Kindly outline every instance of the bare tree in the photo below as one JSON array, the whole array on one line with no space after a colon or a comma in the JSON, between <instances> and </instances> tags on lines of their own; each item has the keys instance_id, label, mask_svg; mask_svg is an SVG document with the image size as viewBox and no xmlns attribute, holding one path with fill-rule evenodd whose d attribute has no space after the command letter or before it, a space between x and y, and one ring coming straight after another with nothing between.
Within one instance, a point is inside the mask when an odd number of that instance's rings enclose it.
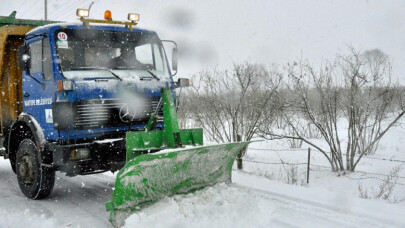
<instances>
[{"instance_id":1,"label":"bare tree","mask_svg":"<svg viewBox=\"0 0 405 228\"><path fill-rule=\"evenodd\" d=\"M386 117L386 112L392 112L395 96L398 91L397 88L391 87L391 76L392 67L388 56L379 49L364 51L363 60L369 75L370 84L364 91L366 94L365 99L366 105L365 109L366 113L363 120L357 122L357 128L362 129L361 123L367 123L364 130L361 131L359 142L358 146L359 146L358 152L360 153L364 150L366 154L374 154L376 151L380 140L376 141L373 145L369 147L367 151L364 149L370 144L371 144L378 134L383 130L381 124Z\"/></svg>"},{"instance_id":2,"label":"bare tree","mask_svg":"<svg viewBox=\"0 0 405 228\"><path fill-rule=\"evenodd\" d=\"M299 139L318 149L329 161L334 171L343 170L353 171L362 157L377 147L379 141L384 135L405 113L405 108L398 109L394 108L394 100L397 95L397 86L391 80L392 73L390 61L386 55L377 49L361 53L350 47L348 55L338 55L333 62L328 61L317 71L306 61L301 60L287 65L288 79L286 86L291 92L296 94L298 99L286 99L286 108L283 115L289 126L293 129L295 134L278 134L268 131L269 136L286 138ZM318 129L328 146L327 150L302 133L302 128L309 123ZM311 99L310 94L315 89L318 99ZM342 137L345 131L347 142L343 143Z\"/></svg>"},{"instance_id":3,"label":"bare tree","mask_svg":"<svg viewBox=\"0 0 405 228\"><path fill-rule=\"evenodd\" d=\"M390 62L388 56L378 49L367 51L362 54L350 47L351 55L341 56L339 64L345 79L345 90L348 91L348 96L344 96L345 112L345 117L349 123L348 132L349 137L346 148L346 169L353 171L362 157L368 153L374 153L381 138L405 113L404 109L400 109L395 113L394 101L398 93L398 85L392 82L392 67ZM356 153L360 155L355 159Z\"/></svg>"},{"instance_id":4,"label":"bare tree","mask_svg":"<svg viewBox=\"0 0 405 228\"><path fill-rule=\"evenodd\" d=\"M203 128L208 139L218 142L235 142L239 140L248 141L254 137L258 130L259 126L273 118L273 114L277 109L272 109L273 100L275 99L276 91L281 81L281 75L275 71L271 71L260 65L245 62L245 63L234 65L232 71L220 71L216 69L199 73L194 79L193 87L188 100L192 118ZM240 154L238 161L238 168L242 167L241 158L244 154Z\"/></svg>"}]
</instances>

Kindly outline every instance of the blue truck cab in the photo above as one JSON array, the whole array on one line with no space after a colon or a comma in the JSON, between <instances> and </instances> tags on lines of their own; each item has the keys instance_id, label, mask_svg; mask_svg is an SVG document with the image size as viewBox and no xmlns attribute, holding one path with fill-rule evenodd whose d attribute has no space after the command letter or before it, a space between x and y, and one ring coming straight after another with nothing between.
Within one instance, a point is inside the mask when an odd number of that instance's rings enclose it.
<instances>
[{"instance_id":1,"label":"blue truck cab","mask_svg":"<svg viewBox=\"0 0 405 228\"><path fill-rule=\"evenodd\" d=\"M162 117L161 88L171 88L173 92L180 82L174 82L172 70L177 72L177 59L174 55L171 70L162 42L156 32L138 28L128 23L122 25L106 24L91 24L87 22L76 24L58 23L37 27L26 34L22 44L18 50L19 67L22 71L22 111L11 125L4 143L6 149L5 156L10 159L12 168L17 174L20 187L24 194L30 198L39 199L49 195L54 185L55 171L60 171L69 176L82 175L108 171L115 171L125 166L125 134L129 131L144 131L152 112ZM159 117L155 125L155 129L163 129L163 118Z\"/></svg>"}]
</instances>

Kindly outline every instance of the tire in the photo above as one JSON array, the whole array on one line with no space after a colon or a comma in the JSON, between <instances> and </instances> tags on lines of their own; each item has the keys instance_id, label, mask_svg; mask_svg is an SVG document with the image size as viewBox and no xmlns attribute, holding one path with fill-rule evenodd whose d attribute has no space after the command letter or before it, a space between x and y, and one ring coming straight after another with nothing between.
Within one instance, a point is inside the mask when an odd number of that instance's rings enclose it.
<instances>
[{"instance_id":1,"label":"tire","mask_svg":"<svg viewBox=\"0 0 405 228\"><path fill-rule=\"evenodd\" d=\"M15 154L11 154L9 158L11 167L13 172L16 174L16 161Z\"/></svg>"},{"instance_id":2,"label":"tire","mask_svg":"<svg viewBox=\"0 0 405 228\"><path fill-rule=\"evenodd\" d=\"M40 165L38 157L39 154L36 146L32 139L24 139L20 144L17 151L16 158L16 167L18 183L22 192L27 198L34 199L41 199L45 198L51 194L54 185L55 179L55 171L50 168L44 167Z\"/></svg>"}]
</instances>

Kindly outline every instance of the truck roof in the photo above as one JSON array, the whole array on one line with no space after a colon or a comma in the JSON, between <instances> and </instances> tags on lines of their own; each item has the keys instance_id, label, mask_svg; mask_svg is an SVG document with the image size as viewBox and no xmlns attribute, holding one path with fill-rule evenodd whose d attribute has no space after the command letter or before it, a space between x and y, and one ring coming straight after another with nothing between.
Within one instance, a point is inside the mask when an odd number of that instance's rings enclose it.
<instances>
[{"instance_id":1,"label":"truck roof","mask_svg":"<svg viewBox=\"0 0 405 228\"><path fill-rule=\"evenodd\" d=\"M0 16L0 27L7 26L19 26L23 27L26 26L31 28L29 29L33 29L26 34L29 35L36 35L48 33L52 32L60 28L77 29L81 29L88 28L82 24L84 23L78 22L74 23L70 23L55 21L36 20L20 19L16 19L16 11L14 11L8 16ZM92 29L114 31L129 31L129 29L122 26L104 24L102 25L94 24L90 24L89 28ZM156 34L156 32L137 27L133 27L133 32L154 33Z\"/></svg>"},{"instance_id":2,"label":"truck roof","mask_svg":"<svg viewBox=\"0 0 405 228\"><path fill-rule=\"evenodd\" d=\"M129 32L129 29L122 26L112 25L104 25L90 24L89 28L88 28L82 23L77 22L75 23L55 23L37 27L29 32L28 31L27 36L32 35L36 35L40 34L51 33L56 30L61 28L74 29L93 29L98 30L119 31L124 31ZM132 31L133 32L152 33L156 34L156 32L149 30L137 27L134 27Z\"/></svg>"}]
</instances>

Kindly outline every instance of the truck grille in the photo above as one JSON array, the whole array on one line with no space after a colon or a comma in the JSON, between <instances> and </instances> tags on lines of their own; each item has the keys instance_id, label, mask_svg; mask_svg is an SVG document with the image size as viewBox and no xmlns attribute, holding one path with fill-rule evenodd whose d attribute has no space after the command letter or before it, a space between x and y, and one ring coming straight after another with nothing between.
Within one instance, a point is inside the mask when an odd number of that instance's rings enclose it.
<instances>
[{"instance_id":1,"label":"truck grille","mask_svg":"<svg viewBox=\"0 0 405 228\"><path fill-rule=\"evenodd\" d=\"M137 110L143 110L141 111L133 111L133 107L129 107L125 102L119 99L86 100L74 102L73 106L74 114L73 125L75 129L87 129L108 127L123 126L142 124L146 124L149 118L150 113L155 112L160 98L152 98L147 100L142 104L136 104ZM159 116L163 116L163 109L159 110ZM158 122L163 122L163 117L158 118Z\"/></svg>"}]
</instances>

